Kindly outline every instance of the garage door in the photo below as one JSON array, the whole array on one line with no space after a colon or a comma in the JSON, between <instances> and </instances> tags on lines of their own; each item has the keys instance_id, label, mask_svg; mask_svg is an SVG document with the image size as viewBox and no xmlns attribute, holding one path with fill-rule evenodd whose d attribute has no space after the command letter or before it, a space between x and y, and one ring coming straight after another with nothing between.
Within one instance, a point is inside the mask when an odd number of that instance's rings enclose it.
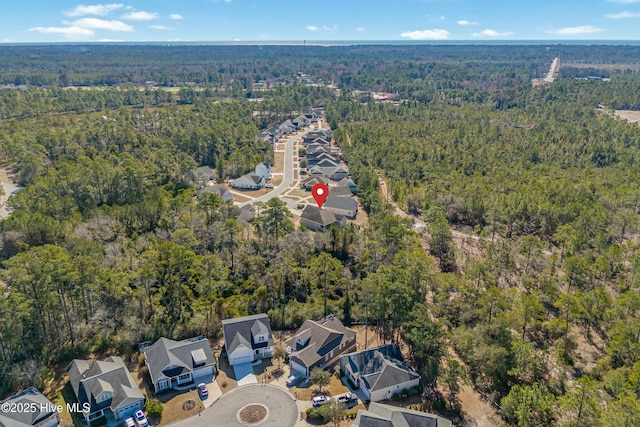
<instances>
[{"instance_id":1,"label":"garage door","mask_svg":"<svg viewBox=\"0 0 640 427\"><path fill-rule=\"evenodd\" d=\"M253 362L253 355L246 355L248 356L234 357L230 362L231 365L236 365Z\"/></svg>"},{"instance_id":2,"label":"garage door","mask_svg":"<svg viewBox=\"0 0 640 427\"><path fill-rule=\"evenodd\" d=\"M294 361L291 361L291 370L299 373L306 377L306 368L303 366L299 364Z\"/></svg>"}]
</instances>

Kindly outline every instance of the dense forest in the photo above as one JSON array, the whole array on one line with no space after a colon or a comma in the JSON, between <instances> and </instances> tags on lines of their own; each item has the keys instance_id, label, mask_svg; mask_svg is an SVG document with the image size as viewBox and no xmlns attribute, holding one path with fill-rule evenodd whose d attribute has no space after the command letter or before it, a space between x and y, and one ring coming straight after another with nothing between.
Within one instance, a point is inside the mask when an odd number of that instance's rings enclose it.
<instances>
[{"instance_id":1,"label":"dense forest","mask_svg":"<svg viewBox=\"0 0 640 427\"><path fill-rule=\"evenodd\" d=\"M638 62L638 46L381 46L323 47L105 46L1 47L0 84L28 86L0 89L0 156L25 188L10 199L12 214L0 223L2 269L0 275L0 395L50 379L57 364L107 349L130 353L137 342L159 337L220 336L220 320L244 314L268 312L274 329L298 327L306 318L322 318L325 286L329 310L348 323L371 323L385 341L403 342L410 350L410 359L422 375L429 408L463 418L455 396L465 378L497 407L507 425L640 426L640 256L638 243L640 127L611 117L610 109L640 109L640 74L626 69L606 68L611 81L576 80L568 73L551 85L533 88L529 79L543 75L555 55L567 62L616 65ZM237 176L274 157L269 145L254 139L259 130L318 105L325 108L369 216L368 224L315 233L295 228L283 203L273 198L251 224L240 221L236 206L213 196L197 199L183 176L199 164L215 167L219 179ZM427 227L415 232L411 219L397 217L387 198ZM374 102L371 91L396 94L396 102ZM149 81L181 88L176 92L141 86ZM390 195L380 194L379 178L389 183ZM84 90L63 88L72 85L92 85Z\"/></svg>"}]
</instances>

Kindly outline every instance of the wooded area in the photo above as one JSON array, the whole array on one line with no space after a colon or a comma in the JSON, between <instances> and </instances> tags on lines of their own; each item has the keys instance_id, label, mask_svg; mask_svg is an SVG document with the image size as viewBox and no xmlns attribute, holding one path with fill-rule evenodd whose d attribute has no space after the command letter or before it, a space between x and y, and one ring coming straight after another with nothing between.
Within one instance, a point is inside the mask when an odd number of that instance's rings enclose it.
<instances>
[{"instance_id":1,"label":"wooded area","mask_svg":"<svg viewBox=\"0 0 640 427\"><path fill-rule=\"evenodd\" d=\"M159 337L220 336L220 320L240 315L267 312L274 329L298 327L304 320L322 318L325 285L329 309L346 323L372 324L384 340L406 343L435 410L457 411L456 394L465 376L499 408L507 425L640 426L640 256L639 248L640 128L595 110L601 104L610 109L640 109L640 73L610 70L611 81L577 80L566 74L552 85L531 88L530 78L542 76L554 55L565 61L622 64L637 61L640 48L604 46L456 46L256 47L66 46L47 49L36 47L1 47L0 84L57 85L117 85L76 90L53 87L0 88L0 153L26 188L11 198L12 215L0 223L2 258L0 308L0 395L49 379L56 364L113 349L126 354L138 342ZM332 228L324 234L295 229L279 199L257 207L261 214L250 225L239 220L237 207L212 195L198 199L182 177L199 164L214 167L220 180L246 173L257 163L274 159L270 144L256 141L259 130L312 107L324 106L370 219L364 227ZM403 210L428 223L424 237L414 231L410 220L397 217L378 189L380 174ZM178 92L139 86L149 80L182 87ZM394 93L398 101L375 102L370 92ZM453 238L453 230L466 236L463 240Z\"/></svg>"}]
</instances>

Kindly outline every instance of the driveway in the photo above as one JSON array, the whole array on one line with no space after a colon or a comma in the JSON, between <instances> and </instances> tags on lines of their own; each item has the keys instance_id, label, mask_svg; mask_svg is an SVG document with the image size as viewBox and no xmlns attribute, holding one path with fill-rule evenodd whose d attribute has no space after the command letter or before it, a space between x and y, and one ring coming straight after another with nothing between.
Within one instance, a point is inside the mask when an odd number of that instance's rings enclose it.
<instances>
[{"instance_id":1,"label":"driveway","mask_svg":"<svg viewBox=\"0 0 640 427\"><path fill-rule=\"evenodd\" d=\"M245 385L253 384L257 384L257 379L254 373L252 363L246 363L242 364L236 365L233 368L238 387Z\"/></svg>"},{"instance_id":2,"label":"driveway","mask_svg":"<svg viewBox=\"0 0 640 427\"><path fill-rule=\"evenodd\" d=\"M246 425L263 426L294 427L299 418L299 411L297 403L291 394L275 386L254 384L240 387L224 395L210 407L197 416L182 421L173 425L175 427L245 427ZM246 416L245 422L240 421ZM252 415L256 418L251 419Z\"/></svg>"}]
</instances>

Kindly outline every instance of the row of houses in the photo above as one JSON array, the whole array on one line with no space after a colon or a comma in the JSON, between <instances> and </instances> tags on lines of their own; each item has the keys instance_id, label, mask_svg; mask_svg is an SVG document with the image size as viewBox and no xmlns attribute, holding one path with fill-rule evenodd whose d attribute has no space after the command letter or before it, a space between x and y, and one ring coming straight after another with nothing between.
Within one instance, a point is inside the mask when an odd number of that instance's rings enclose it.
<instances>
[{"instance_id":1,"label":"row of houses","mask_svg":"<svg viewBox=\"0 0 640 427\"><path fill-rule=\"evenodd\" d=\"M307 114L302 114L293 119L289 119L280 124L281 125L271 127L261 132L257 136L258 139L273 144L277 142L281 137L295 132L304 127L308 127L313 123L319 122L320 116L314 112Z\"/></svg>"},{"instance_id":2,"label":"row of houses","mask_svg":"<svg viewBox=\"0 0 640 427\"><path fill-rule=\"evenodd\" d=\"M342 372L356 389L360 389L366 400L373 402L388 399L395 394L419 385L420 377L414 369L405 362L397 345L391 344L356 352L356 331L344 325L336 316L329 316L318 321L306 320L292 337L285 342L287 358L291 371L309 379L313 369L328 369L339 364ZM78 406L87 424L103 418L108 425L115 425L144 407L145 398L121 357L112 356L105 360L93 361L75 359L66 368L70 384L78 402ZM160 393L170 390L186 390L201 382L212 382L216 374L216 363L209 340L201 336L178 341L162 337L153 343L147 342L140 344L154 392ZM231 366L250 364L260 359L272 357L274 350L274 341L269 318L264 313L221 321L225 353ZM56 427L61 419L56 407L35 388L30 388L0 403L35 408L39 411L10 411L11 406L0 405L0 424L4 427ZM395 415L371 404L370 409L359 414L355 425L366 426L381 418L393 419ZM443 424L423 424L437 426L448 425L437 417L433 419ZM417 412L413 415L422 417L432 415Z\"/></svg>"}]
</instances>

